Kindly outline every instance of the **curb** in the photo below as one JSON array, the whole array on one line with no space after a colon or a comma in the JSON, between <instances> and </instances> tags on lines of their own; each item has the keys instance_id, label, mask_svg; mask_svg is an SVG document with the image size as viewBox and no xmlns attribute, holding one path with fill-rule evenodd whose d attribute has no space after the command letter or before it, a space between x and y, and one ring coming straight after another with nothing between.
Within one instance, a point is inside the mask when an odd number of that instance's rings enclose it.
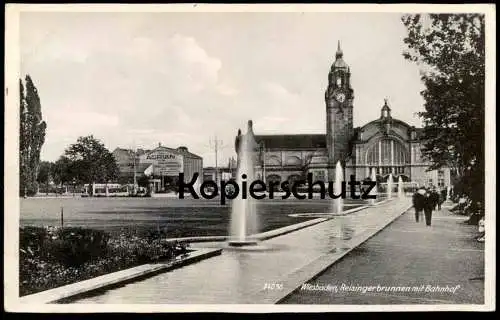
<instances>
[{"instance_id":1,"label":"curb","mask_svg":"<svg viewBox=\"0 0 500 320\"><path fill-rule=\"evenodd\" d=\"M159 273L168 271L209 258L221 254L222 249L198 249L187 254L188 256L183 258L181 257L172 261L161 263L146 264L131 268L118 271L82 281L70 284L25 296L19 298L21 304L44 304L61 302L64 300L71 300L83 295L100 290L108 289L115 286L120 286L132 281L135 281L141 278L146 278Z\"/></svg>"},{"instance_id":2,"label":"curb","mask_svg":"<svg viewBox=\"0 0 500 320\"><path fill-rule=\"evenodd\" d=\"M193 237L173 238L168 238L165 240L171 241L175 241L181 243L191 243L212 242L220 242L228 240L228 236L201 236L199 237Z\"/></svg>"}]
</instances>

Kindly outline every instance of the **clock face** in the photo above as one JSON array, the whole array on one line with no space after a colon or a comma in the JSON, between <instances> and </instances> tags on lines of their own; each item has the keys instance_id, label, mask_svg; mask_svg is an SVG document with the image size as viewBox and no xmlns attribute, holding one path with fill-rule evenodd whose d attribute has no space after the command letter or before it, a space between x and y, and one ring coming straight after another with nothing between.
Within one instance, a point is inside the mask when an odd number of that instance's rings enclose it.
<instances>
[{"instance_id":1,"label":"clock face","mask_svg":"<svg viewBox=\"0 0 500 320\"><path fill-rule=\"evenodd\" d=\"M341 103L345 101L345 94L343 93L337 93L335 96L336 100L340 102Z\"/></svg>"}]
</instances>

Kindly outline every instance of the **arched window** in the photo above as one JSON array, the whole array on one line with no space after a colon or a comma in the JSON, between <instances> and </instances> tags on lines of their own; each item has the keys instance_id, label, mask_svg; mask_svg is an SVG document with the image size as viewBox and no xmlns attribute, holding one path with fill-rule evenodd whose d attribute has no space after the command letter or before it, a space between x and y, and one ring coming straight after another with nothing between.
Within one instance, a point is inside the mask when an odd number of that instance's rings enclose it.
<instances>
[{"instance_id":1,"label":"arched window","mask_svg":"<svg viewBox=\"0 0 500 320\"><path fill-rule=\"evenodd\" d=\"M394 146L394 165L404 165L408 163L409 157L407 157L407 153L406 149L403 144L396 140L393 140Z\"/></svg>"},{"instance_id":2,"label":"arched window","mask_svg":"<svg viewBox=\"0 0 500 320\"><path fill-rule=\"evenodd\" d=\"M368 165L406 165L408 157L406 149L402 143L397 140L388 138L385 138L375 143L367 150L366 157L366 161Z\"/></svg>"},{"instance_id":3,"label":"arched window","mask_svg":"<svg viewBox=\"0 0 500 320\"><path fill-rule=\"evenodd\" d=\"M402 182L410 182L410 178L406 175L402 174L397 178L401 177Z\"/></svg>"},{"instance_id":4,"label":"arched window","mask_svg":"<svg viewBox=\"0 0 500 320\"><path fill-rule=\"evenodd\" d=\"M367 152L367 164L371 165L375 165L379 163L379 147L378 143L375 143Z\"/></svg>"}]
</instances>

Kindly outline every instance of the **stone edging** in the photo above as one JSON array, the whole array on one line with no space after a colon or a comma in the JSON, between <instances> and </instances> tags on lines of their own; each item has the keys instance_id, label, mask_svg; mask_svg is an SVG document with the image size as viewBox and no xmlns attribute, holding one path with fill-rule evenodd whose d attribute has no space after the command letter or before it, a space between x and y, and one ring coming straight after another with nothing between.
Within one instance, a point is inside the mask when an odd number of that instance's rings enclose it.
<instances>
[{"instance_id":1,"label":"stone edging","mask_svg":"<svg viewBox=\"0 0 500 320\"><path fill-rule=\"evenodd\" d=\"M174 261L146 264L131 268L107 274L97 277L48 290L26 296L20 297L20 303L25 304L39 304L56 303L62 300L72 298L95 291L122 284L145 277L151 276L158 273L168 271L174 269L206 259L221 254L222 249L197 249L189 253L184 257L177 257Z\"/></svg>"}]
</instances>

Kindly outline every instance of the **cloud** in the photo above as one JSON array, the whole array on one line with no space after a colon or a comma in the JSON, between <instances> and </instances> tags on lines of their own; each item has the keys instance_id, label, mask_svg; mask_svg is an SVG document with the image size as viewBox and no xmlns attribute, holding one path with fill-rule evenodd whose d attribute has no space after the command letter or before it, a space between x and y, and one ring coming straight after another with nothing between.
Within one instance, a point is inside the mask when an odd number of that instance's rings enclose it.
<instances>
[{"instance_id":1,"label":"cloud","mask_svg":"<svg viewBox=\"0 0 500 320\"><path fill-rule=\"evenodd\" d=\"M184 36L176 33L170 40L170 43L173 49L173 53L176 59L183 62L187 65L193 68L194 71L198 71L196 75L202 75L204 79L212 83L216 83L218 79L218 73L221 68L221 62L220 60L209 56L205 50L198 44L194 38Z\"/></svg>"},{"instance_id":2,"label":"cloud","mask_svg":"<svg viewBox=\"0 0 500 320\"><path fill-rule=\"evenodd\" d=\"M275 82L269 81L268 81L263 84L263 89L269 94L272 99L278 103L285 103L287 104L292 103L296 103L298 100L298 95L289 91L281 84Z\"/></svg>"},{"instance_id":3,"label":"cloud","mask_svg":"<svg viewBox=\"0 0 500 320\"><path fill-rule=\"evenodd\" d=\"M83 110L81 111L73 111L70 113L56 113L50 116L50 122L56 124L55 131L62 132L92 130L101 127L111 128L119 126L120 121L118 115L112 115L88 111Z\"/></svg>"},{"instance_id":4,"label":"cloud","mask_svg":"<svg viewBox=\"0 0 500 320\"><path fill-rule=\"evenodd\" d=\"M229 96L233 96L238 94L240 92L232 86L226 83L219 83L216 88L217 88L217 92L221 94L222 95Z\"/></svg>"},{"instance_id":5,"label":"cloud","mask_svg":"<svg viewBox=\"0 0 500 320\"><path fill-rule=\"evenodd\" d=\"M286 127L290 120L289 118L281 117L273 117L265 116L257 119L256 124L255 126L258 131L257 134L266 133L264 134L269 134L274 133L279 134L283 133L283 128Z\"/></svg>"},{"instance_id":6,"label":"cloud","mask_svg":"<svg viewBox=\"0 0 500 320\"><path fill-rule=\"evenodd\" d=\"M60 60L73 61L79 63L84 63L88 57L88 56L84 50L81 50L81 46L77 42L73 41L64 41L64 39L51 39L49 44L44 46L40 46L40 49L35 52L34 56L36 61L43 62L52 61L62 61Z\"/></svg>"}]
</instances>

